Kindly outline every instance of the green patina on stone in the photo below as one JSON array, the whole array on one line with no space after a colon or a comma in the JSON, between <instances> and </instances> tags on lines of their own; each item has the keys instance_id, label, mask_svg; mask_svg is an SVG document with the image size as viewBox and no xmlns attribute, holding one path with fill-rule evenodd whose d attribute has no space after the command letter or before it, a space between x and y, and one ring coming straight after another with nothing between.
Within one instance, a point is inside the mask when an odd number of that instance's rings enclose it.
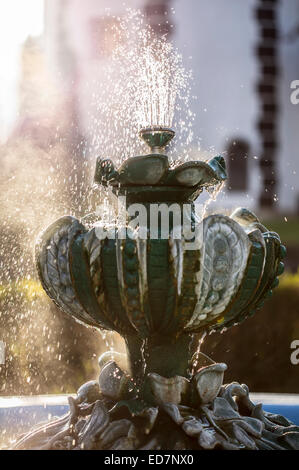
<instances>
[{"instance_id":1,"label":"green patina on stone","mask_svg":"<svg viewBox=\"0 0 299 470\"><path fill-rule=\"evenodd\" d=\"M163 149L175 134L168 129L156 128L142 131L142 137L152 150L152 154L128 159L117 170L109 159L97 159L95 182L111 188L113 193L127 196L127 204L142 202L146 210L148 237L145 241L127 235L125 239L112 238L98 241L95 228L88 230L74 218L62 218L45 231L36 250L38 267L43 286L63 311L90 325L117 331L124 337L128 349L129 367L136 382L142 383L142 393L151 395L146 389L148 381L143 379L148 373L155 373L165 377L180 376L188 377L192 366L191 359L198 345L198 334L231 326L242 321L255 312L272 293L278 282L276 277L283 272L283 259L285 252L278 235L267 231L254 214L243 208L237 210L229 217L220 214L207 217L200 223L196 221L193 204L190 209L193 227L201 228L203 234L202 247L186 250L187 239L162 238L160 227L157 240L150 238L149 225L152 203L164 203L169 209L175 201L179 208L193 200L206 188L222 184L227 177L224 158L218 155L208 162L186 162L171 168ZM173 217L169 212L169 228L173 230ZM69 274L64 270L69 262ZM65 255L60 257L60 250L64 250Z\"/></svg>"},{"instance_id":2,"label":"green patina on stone","mask_svg":"<svg viewBox=\"0 0 299 470\"><path fill-rule=\"evenodd\" d=\"M70 415L40 427L19 440L14 448L89 449L155 449L224 449L228 450L251 449L299 449L299 428L281 416L264 413L260 404L251 403L248 387L235 382L223 385L223 377L227 366L221 362L217 364L199 351L200 340L206 332L230 327L241 322L259 310L278 284L278 276L283 273L286 250L276 233L268 231L253 213L244 208L238 208L229 217L218 213L197 221L194 201L204 189L210 190L227 179L224 158L219 155L208 162L186 162L171 168L164 152L165 146L175 134L169 129L155 127L141 130L140 135L151 148L151 154L128 159L116 170L111 160L97 159L95 182L110 188L113 194L127 197L127 211L132 203L143 203L146 216L145 226L140 226L134 231L130 228L122 238L123 228L98 224L89 229L71 216L62 217L42 233L36 247L36 261L41 282L47 293L65 313L90 326L116 331L125 339L127 355L107 350L99 359L101 371L98 382L92 381L79 388L76 400L70 396ZM190 203L190 228L199 235L190 240L187 236L176 237L178 227L182 230L182 211L176 222L173 213L174 203L181 212L184 204ZM151 231L152 203L163 203L164 221L169 225L170 233L164 238L160 219L154 238ZM136 217L127 213L127 224ZM109 237L102 239L98 234L106 232Z\"/></svg>"}]
</instances>

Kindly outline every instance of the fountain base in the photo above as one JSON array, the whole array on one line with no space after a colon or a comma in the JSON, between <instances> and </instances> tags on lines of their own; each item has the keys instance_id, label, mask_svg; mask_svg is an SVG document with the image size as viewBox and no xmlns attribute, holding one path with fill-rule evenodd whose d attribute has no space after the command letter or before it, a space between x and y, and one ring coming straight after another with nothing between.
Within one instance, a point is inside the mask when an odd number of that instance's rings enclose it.
<instances>
[{"instance_id":1,"label":"fountain base","mask_svg":"<svg viewBox=\"0 0 299 470\"><path fill-rule=\"evenodd\" d=\"M131 380L114 362L109 362L102 369L99 380L86 383L78 390L77 399L69 397L70 411L67 415L36 428L19 439L13 449L64 450L176 450L213 449L236 450L242 449L259 450L290 450L299 449L299 428L282 416L263 411L261 403L256 405L250 400L247 386L235 382L222 386L223 373L226 368L225 364L214 363L201 367L190 381L183 377L164 378L156 374L149 374L147 378L156 402L149 405L145 400L138 397L138 392Z\"/></svg>"}]
</instances>

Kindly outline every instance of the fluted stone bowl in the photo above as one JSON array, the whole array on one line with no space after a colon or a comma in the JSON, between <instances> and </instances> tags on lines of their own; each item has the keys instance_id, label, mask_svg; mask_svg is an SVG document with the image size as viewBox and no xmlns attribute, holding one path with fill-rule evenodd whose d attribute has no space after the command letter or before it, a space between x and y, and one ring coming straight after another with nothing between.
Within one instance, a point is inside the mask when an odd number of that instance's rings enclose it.
<instances>
[{"instance_id":1,"label":"fluted stone bowl","mask_svg":"<svg viewBox=\"0 0 299 470\"><path fill-rule=\"evenodd\" d=\"M170 210L167 216L171 233L165 239L159 230L156 238L152 238L150 223L133 231L128 229L129 217L125 225L104 227L99 223L90 228L71 216L62 217L43 232L36 243L36 258L39 275L45 291L63 311L82 323L93 327L116 331L122 335L127 345L130 372L134 378L141 380L150 373L168 377L181 376L191 378L192 358L197 351L199 335L206 331L226 328L240 322L260 308L278 282L277 276L283 272L285 251L277 234L267 230L252 212L239 208L230 216L220 214L212 215L200 220L196 217L194 201L202 191L223 183L227 177L224 158L218 155L207 162L199 161L170 165L167 155L153 153L127 159L117 170L111 160L98 158L96 165L95 182L110 188L116 197L125 196L127 215L132 204L143 204L149 220L153 203L172 209L174 201L183 214L187 203L190 207L190 222L197 235L191 250L184 229L177 238L178 228L182 230L183 220L176 226ZM144 136L150 136L153 149L173 137L168 128L151 131L144 129Z\"/></svg>"},{"instance_id":2,"label":"fluted stone bowl","mask_svg":"<svg viewBox=\"0 0 299 470\"><path fill-rule=\"evenodd\" d=\"M168 336L227 327L239 322L256 311L272 293L272 289L278 284L277 276L283 272L283 259L285 251L277 234L265 230L254 217L250 221L237 211L230 217L222 215L212 215L202 221L204 245L196 250L184 250L184 240L172 239L145 240L140 238L112 239L98 239L96 227L89 230L75 218L69 216L63 217L50 226L41 236L36 247L38 269L43 286L48 294L62 310L81 322L96 327L116 331L125 336L132 335L145 339L157 334Z\"/></svg>"}]
</instances>

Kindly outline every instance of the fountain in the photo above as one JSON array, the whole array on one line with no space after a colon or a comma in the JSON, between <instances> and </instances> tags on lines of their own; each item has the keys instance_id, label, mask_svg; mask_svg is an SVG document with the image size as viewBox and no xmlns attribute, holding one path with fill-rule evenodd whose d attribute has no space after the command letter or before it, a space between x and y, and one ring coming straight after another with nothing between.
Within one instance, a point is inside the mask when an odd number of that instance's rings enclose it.
<instances>
[{"instance_id":1,"label":"fountain","mask_svg":"<svg viewBox=\"0 0 299 470\"><path fill-rule=\"evenodd\" d=\"M261 308L278 283L278 276L283 272L286 250L277 234L267 230L253 213L243 208L237 209L229 216L218 214L199 219L194 201L202 191L222 184L226 178L225 160L219 155L207 162L197 161L171 166L164 148L174 136L172 129L156 126L141 129L139 135L151 148L150 154L126 159L117 169L111 160L99 158L96 163L95 182L109 189L118 198L126 198L126 220L105 226L98 223L90 229L71 216L62 217L44 231L36 244L36 260L40 279L45 290L62 311L84 324L95 328L116 331L124 338L127 349L127 364L119 354L105 353L100 359L100 380L86 383L78 390L76 398L69 397L70 410L67 415L37 427L17 441L15 449L236 449L299 449L299 428L282 416L264 412L261 405L250 402L248 386L235 382L223 385L224 373L227 367L224 363L216 363L200 352L199 347L206 333L226 329L241 322ZM135 210L145 211L145 222L132 225ZM186 232L184 215L189 207L190 236ZM161 211L153 230L153 216L158 204ZM164 236L163 223L169 227L169 236Z\"/></svg>"}]
</instances>

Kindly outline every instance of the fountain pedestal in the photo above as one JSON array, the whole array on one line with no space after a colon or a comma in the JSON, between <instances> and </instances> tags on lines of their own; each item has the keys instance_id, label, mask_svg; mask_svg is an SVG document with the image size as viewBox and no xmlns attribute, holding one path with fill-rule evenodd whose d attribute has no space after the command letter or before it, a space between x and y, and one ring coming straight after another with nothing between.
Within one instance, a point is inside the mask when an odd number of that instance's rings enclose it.
<instances>
[{"instance_id":1,"label":"fountain pedestal","mask_svg":"<svg viewBox=\"0 0 299 470\"><path fill-rule=\"evenodd\" d=\"M143 340L133 337L126 337L125 340L127 348L128 360L132 376L137 379L145 376L149 373L156 373L165 377L172 377L178 375L188 378L191 378L192 359L198 348L198 335L185 334L177 337L167 337L156 335L154 337Z\"/></svg>"}]
</instances>

